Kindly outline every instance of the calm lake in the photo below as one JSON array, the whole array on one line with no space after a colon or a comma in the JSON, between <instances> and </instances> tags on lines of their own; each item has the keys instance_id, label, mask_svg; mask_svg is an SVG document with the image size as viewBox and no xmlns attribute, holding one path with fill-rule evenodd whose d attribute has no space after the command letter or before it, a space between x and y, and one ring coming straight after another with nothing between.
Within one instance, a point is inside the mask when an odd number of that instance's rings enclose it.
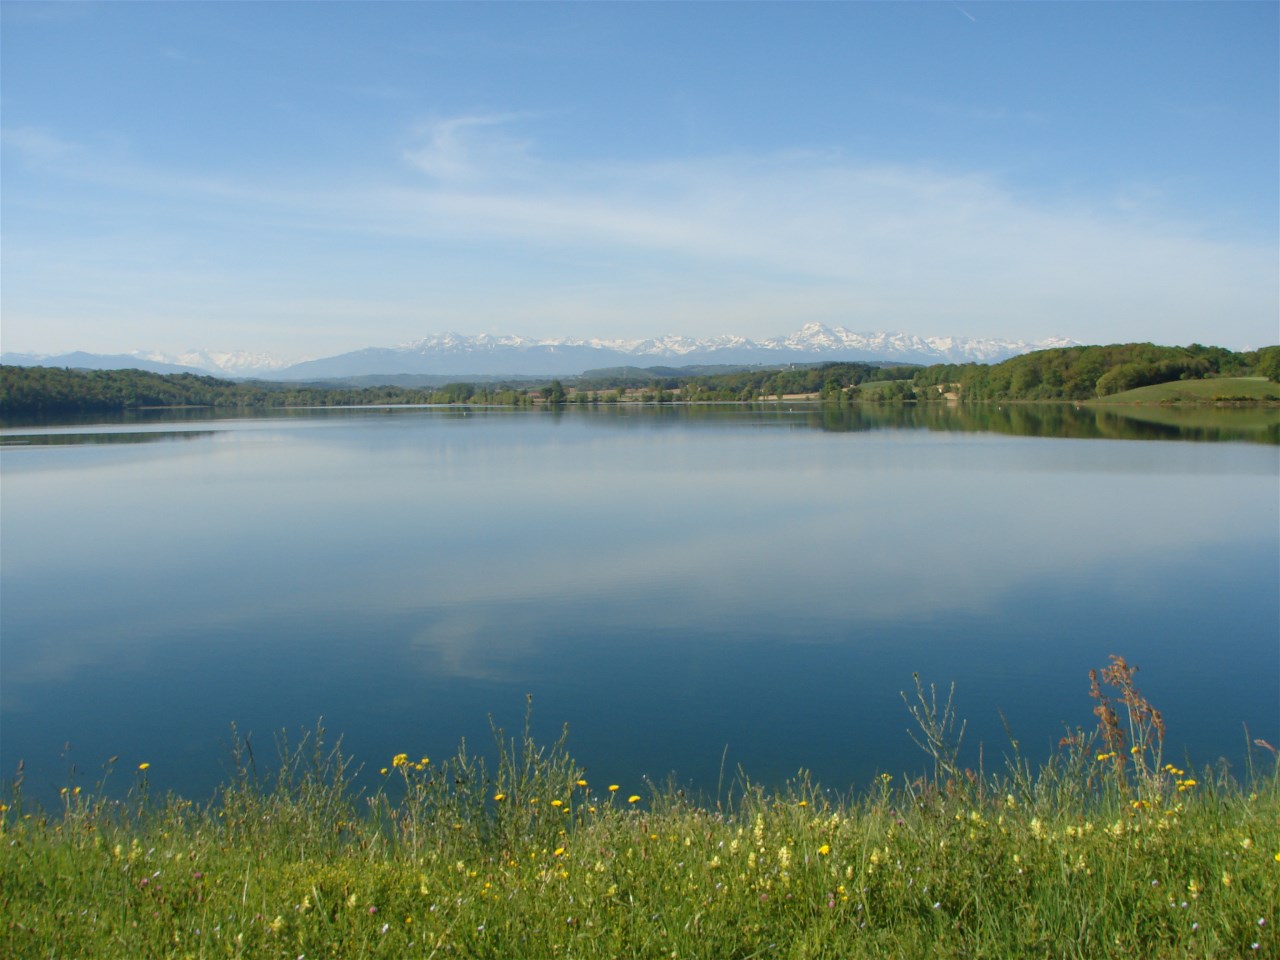
<instances>
[{"instance_id":1,"label":"calm lake","mask_svg":"<svg viewBox=\"0 0 1280 960\"><path fill-rule=\"evenodd\" d=\"M538 410L434 408L302 411L239 419L169 414L98 425L8 426L0 432L0 761L7 779L23 759L28 793L51 798L73 764L87 786L115 754L119 789L146 760L154 788L206 800L225 775L231 723L270 756L273 735L324 725L371 774L398 752L435 757L490 744L488 717L516 732L531 693L535 735L551 741L568 722L570 750L594 779L643 793L645 776L715 793L722 768L776 785L803 767L831 789L863 788L876 773L924 770L899 691L911 690L913 670L944 690L954 680L958 713L969 722L962 760L997 770L1008 747L1001 712L1029 757L1043 760L1069 726L1094 727L1087 673L1117 652L1141 667L1137 684L1167 718L1166 757L1203 766L1225 756L1239 772L1248 733L1280 745L1280 440L1276 411L1149 412L1140 419L1061 406L964 411L782 406Z\"/></svg>"}]
</instances>

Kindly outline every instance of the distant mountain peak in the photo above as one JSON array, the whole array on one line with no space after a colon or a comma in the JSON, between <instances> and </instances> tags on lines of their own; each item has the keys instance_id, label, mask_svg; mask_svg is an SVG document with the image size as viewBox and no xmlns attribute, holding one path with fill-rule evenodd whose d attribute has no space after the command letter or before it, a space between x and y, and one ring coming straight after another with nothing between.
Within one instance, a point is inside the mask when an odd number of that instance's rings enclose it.
<instances>
[{"instance_id":1,"label":"distant mountain peak","mask_svg":"<svg viewBox=\"0 0 1280 960\"><path fill-rule=\"evenodd\" d=\"M814 321L787 335L759 340L731 334L699 338L670 334L644 339L567 337L538 339L516 335L437 333L391 347L370 347L330 357L292 363L261 352L193 350L174 355L140 351L110 356L82 353L57 355L7 354L0 357L4 363L113 368L136 366L161 372L195 371L223 376L289 380L324 379L393 374L574 376L587 369L679 360L681 364L768 364L793 362L856 361L919 363L995 362L1034 350L1078 345L1076 341L1058 336L1037 342L917 335L900 332L856 332Z\"/></svg>"}]
</instances>

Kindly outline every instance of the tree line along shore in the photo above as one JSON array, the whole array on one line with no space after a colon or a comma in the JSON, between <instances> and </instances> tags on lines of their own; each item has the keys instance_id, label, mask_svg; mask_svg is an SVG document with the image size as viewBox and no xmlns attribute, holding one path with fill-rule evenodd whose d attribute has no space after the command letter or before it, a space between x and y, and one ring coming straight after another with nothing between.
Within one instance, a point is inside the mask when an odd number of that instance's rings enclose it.
<instances>
[{"instance_id":1,"label":"tree line along shore","mask_svg":"<svg viewBox=\"0 0 1280 960\"><path fill-rule=\"evenodd\" d=\"M157 374L139 370L85 370L43 367L0 366L0 414L67 413L165 407L226 407L237 408L478 403L521 407L537 404L647 402L733 402L802 397L836 402L1041 401L1124 401L1132 391L1168 384L1194 385L1194 389L1133 396L1134 402L1280 402L1280 345L1241 352L1206 346L1171 347L1140 343L1051 349L1017 356L996 364L889 365L858 362L839 362L715 373L687 372L669 368L600 370L574 378L498 382L360 386L347 383L289 383L260 380L239 381L195 374Z\"/></svg>"}]
</instances>

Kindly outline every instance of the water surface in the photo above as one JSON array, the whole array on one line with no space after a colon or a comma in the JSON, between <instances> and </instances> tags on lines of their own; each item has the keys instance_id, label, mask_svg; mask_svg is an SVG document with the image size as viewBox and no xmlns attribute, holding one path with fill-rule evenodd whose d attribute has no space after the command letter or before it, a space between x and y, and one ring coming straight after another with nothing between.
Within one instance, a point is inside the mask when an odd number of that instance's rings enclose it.
<instances>
[{"instance_id":1,"label":"water surface","mask_svg":"<svg viewBox=\"0 0 1280 960\"><path fill-rule=\"evenodd\" d=\"M913 676L957 686L956 705L969 723L964 760L992 769L1007 748L1001 712L1031 757L1044 757L1068 726L1093 726L1086 673L1118 652L1140 666L1139 687L1166 713L1170 755L1200 763L1242 756L1245 732L1280 743L1280 466L1267 423L1188 424L1183 441L1178 428L1062 406L969 414L778 406L544 411L433 408L310 412L230 420L193 416L96 425L14 426L0 432L3 497L0 513L0 759L7 774L24 758L30 789L53 791L74 762L87 782L110 755L130 769L148 760L154 784L205 798L221 778L230 722L267 745L275 731L324 724L372 769L398 751L438 756L487 739L488 715L515 729L532 693L536 733L549 740L568 721L571 749L595 779L635 786L668 776L714 793L722 764L774 784L804 767L832 788L863 785L877 772L921 769L900 695Z\"/></svg>"}]
</instances>

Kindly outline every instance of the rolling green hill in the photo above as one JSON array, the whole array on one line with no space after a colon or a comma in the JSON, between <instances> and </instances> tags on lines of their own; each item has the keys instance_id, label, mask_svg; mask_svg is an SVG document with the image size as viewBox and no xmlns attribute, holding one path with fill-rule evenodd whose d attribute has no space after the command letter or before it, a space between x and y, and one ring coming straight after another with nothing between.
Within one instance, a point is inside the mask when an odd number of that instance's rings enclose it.
<instances>
[{"instance_id":1,"label":"rolling green hill","mask_svg":"<svg viewBox=\"0 0 1280 960\"><path fill-rule=\"evenodd\" d=\"M1179 380L1140 387L1102 397L1093 402L1108 404L1145 404L1280 401L1280 385L1263 377L1222 377L1209 379Z\"/></svg>"}]
</instances>

